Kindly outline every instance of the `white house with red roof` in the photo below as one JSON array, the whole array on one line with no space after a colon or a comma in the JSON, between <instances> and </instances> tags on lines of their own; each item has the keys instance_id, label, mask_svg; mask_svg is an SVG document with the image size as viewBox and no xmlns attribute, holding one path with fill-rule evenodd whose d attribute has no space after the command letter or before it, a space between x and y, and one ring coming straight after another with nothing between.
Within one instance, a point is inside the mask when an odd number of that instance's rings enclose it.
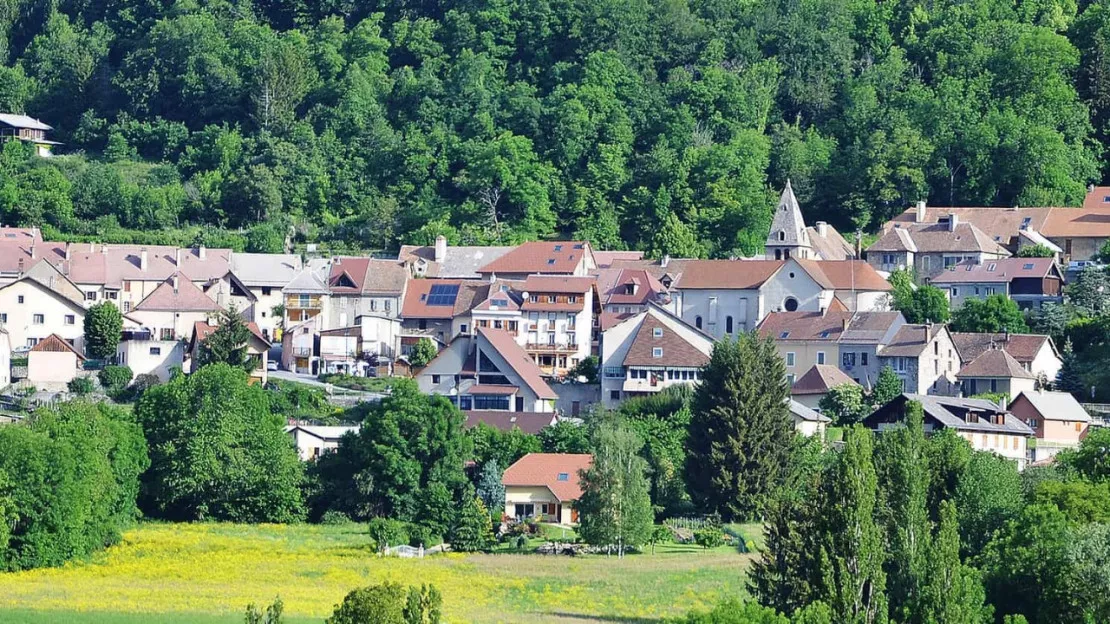
<instances>
[{"instance_id":1,"label":"white house with red roof","mask_svg":"<svg viewBox=\"0 0 1110 624\"><path fill-rule=\"evenodd\" d=\"M529 453L507 468L503 474L502 481L505 488L505 516L516 519L534 518L541 521L567 525L578 524L579 518L575 505L582 495L580 472L588 470L592 463L592 456L588 454Z\"/></svg>"},{"instance_id":2,"label":"white house with red roof","mask_svg":"<svg viewBox=\"0 0 1110 624\"><path fill-rule=\"evenodd\" d=\"M674 385L693 384L698 381L701 368L709 362L713 342L712 338L655 305L649 305L647 309L620 322L603 333L601 341L601 365L600 378L603 404L611 409L626 399L656 393Z\"/></svg>"},{"instance_id":3,"label":"white house with red roof","mask_svg":"<svg viewBox=\"0 0 1110 624\"><path fill-rule=\"evenodd\" d=\"M142 328L150 330L152 334L160 340L184 340L189 338L196 322L209 320L222 310L218 304L190 280L175 272L166 279L145 298L132 308L131 316Z\"/></svg>"},{"instance_id":4,"label":"white house with red roof","mask_svg":"<svg viewBox=\"0 0 1110 624\"><path fill-rule=\"evenodd\" d=\"M51 264L40 259L13 281L0 288L0 325L8 332L12 348L17 351L35 346L40 341L55 334L68 341L82 352L84 339L83 322L87 309L82 298L82 291Z\"/></svg>"},{"instance_id":5,"label":"white house with red roof","mask_svg":"<svg viewBox=\"0 0 1110 624\"><path fill-rule=\"evenodd\" d=\"M526 315L524 331L526 335L525 349L544 373L553 376L563 376L592 353L592 334L595 320L601 315L594 278L550 275L530 275L521 284L522 298L521 310Z\"/></svg>"}]
</instances>

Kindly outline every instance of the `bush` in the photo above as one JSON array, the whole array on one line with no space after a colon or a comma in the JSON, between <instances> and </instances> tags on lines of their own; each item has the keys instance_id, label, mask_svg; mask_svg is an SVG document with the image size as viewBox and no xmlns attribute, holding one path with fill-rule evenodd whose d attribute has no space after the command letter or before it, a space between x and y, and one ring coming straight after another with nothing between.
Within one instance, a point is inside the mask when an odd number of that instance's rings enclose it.
<instances>
[{"instance_id":1,"label":"bush","mask_svg":"<svg viewBox=\"0 0 1110 624\"><path fill-rule=\"evenodd\" d=\"M423 546L427 548L443 543L443 536L431 527L421 524L411 522L408 526L409 537L408 542L410 546L417 547Z\"/></svg>"},{"instance_id":2,"label":"bush","mask_svg":"<svg viewBox=\"0 0 1110 624\"><path fill-rule=\"evenodd\" d=\"M326 624L438 624L441 620L442 597L434 586L410 587L406 589L398 583L386 582L381 584L357 589L349 593L340 605L336 606L332 616L326 620Z\"/></svg>"},{"instance_id":3,"label":"bush","mask_svg":"<svg viewBox=\"0 0 1110 624\"><path fill-rule=\"evenodd\" d=\"M715 548L723 545L725 537L723 532L718 528L714 526L710 526L694 531L694 537L695 543L706 549Z\"/></svg>"},{"instance_id":4,"label":"bush","mask_svg":"<svg viewBox=\"0 0 1110 624\"><path fill-rule=\"evenodd\" d=\"M153 387L157 386L160 382L159 376L149 373L144 373L135 377L134 381L129 388L130 399L136 401L141 398L146 391Z\"/></svg>"},{"instance_id":5,"label":"bush","mask_svg":"<svg viewBox=\"0 0 1110 624\"><path fill-rule=\"evenodd\" d=\"M244 624L282 624L284 621L283 617L284 607L283 602L278 598L270 605L266 607L265 611L261 610L252 603L248 605L244 620Z\"/></svg>"},{"instance_id":6,"label":"bush","mask_svg":"<svg viewBox=\"0 0 1110 624\"><path fill-rule=\"evenodd\" d=\"M369 534L377 545L379 552L393 546L410 543L409 525L402 521L379 517L369 520Z\"/></svg>"},{"instance_id":7,"label":"bush","mask_svg":"<svg viewBox=\"0 0 1110 624\"><path fill-rule=\"evenodd\" d=\"M353 521L343 512L332 510L327 510L320 519L320 523L324 525L344 525L353 523Z\"/></svg>"},{"instance_id":8,"label":"bush","mask_svg":"<svg viewBox=\"0 0 1110 624\"><path fill-rule=\"evenodd\" d=\"M90 377L76 377L67 383L67 387L70 392L76 395L81 396L87 395L93 392L95 388L95 385Z\"/></svg>"},{"instance_id":9,"label":"bush","mask_svg":"<svg viewBox=\"0 0 1110 624\"><path fill-rule=\"evenodd\" d=\"M109 395L114 397L127 387L132 380L133 376L132 370L127 366L110 365L100 370L98 374L98 379L101 385Z\"/></svg>"}]
</instances>

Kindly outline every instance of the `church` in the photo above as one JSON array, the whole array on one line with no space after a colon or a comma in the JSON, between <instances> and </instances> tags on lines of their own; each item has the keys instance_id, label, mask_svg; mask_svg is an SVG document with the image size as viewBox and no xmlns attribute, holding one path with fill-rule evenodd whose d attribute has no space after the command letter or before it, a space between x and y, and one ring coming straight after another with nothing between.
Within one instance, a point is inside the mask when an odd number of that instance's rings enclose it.
<instances>
[{"instance_id":1,"label":"church","mask_svg":"<svg viewBox=\"0 0 1110 624\"><path fill-rule=\"evenodd\" d=\"M855 249L837 230L823 221L818 221L815 227L807 227L802 216L800 207L788 179L777 206L765 246L765 258L769 260L783 260L791 258L817 260L841 260L852 259L856 257Z\"/></svg>"}]
</instances>

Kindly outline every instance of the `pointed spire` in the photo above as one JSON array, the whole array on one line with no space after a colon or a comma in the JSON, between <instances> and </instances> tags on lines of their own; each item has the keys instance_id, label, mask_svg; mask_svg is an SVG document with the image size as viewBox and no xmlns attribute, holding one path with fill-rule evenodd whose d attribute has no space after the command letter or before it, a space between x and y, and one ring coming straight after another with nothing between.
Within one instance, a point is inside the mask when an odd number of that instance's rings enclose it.
<instances>
[{"instance_id":1,"label":"pointed spire","mask_svg":"<svg viewBox=\"0 0 1110 624\"><path fill-rule=\"evenodd\" d=\"M789 249L809 248L810 244L798 202L794 194L789 178L786 183L777 206L766 243L767 248ZM790 256L803 257L799 254L791 253Z\"/></svg>"}]
</instances>

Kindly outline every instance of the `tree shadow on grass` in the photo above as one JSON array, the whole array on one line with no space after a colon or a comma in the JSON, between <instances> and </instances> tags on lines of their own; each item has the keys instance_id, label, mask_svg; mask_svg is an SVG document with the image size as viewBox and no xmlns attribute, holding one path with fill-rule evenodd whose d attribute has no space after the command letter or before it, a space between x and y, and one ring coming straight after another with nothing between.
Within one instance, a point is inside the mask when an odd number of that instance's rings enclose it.
<instances>
[{"instance_id":1,"label":"tree shadow on grass","mask_svg":"<svg viewBox=\"0 0 1110 624\"><path fill-rule=\"evenodd\" d=\"M666 621L662 618L632 617L609 615L595 615L579 613L556 612L552 612L548 615L569 620L577 620L597 622L615 622L631 624L658 624Z\"/></svg>"}]
</instances>

